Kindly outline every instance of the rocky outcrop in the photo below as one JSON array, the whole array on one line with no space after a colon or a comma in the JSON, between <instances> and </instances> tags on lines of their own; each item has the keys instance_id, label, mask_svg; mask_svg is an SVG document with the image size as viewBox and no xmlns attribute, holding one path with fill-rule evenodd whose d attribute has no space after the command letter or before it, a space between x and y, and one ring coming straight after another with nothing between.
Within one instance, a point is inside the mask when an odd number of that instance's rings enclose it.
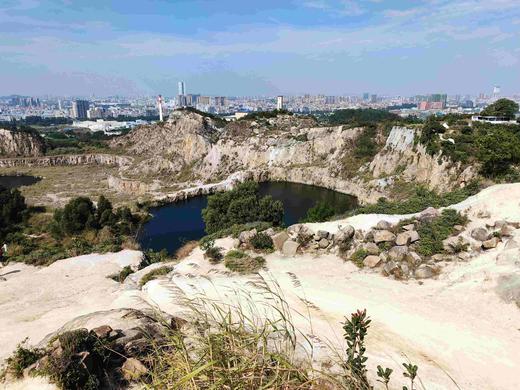
<instances>
[{"instance_id":1,"label":"rocky outcrop","mask_svg":"<svg viewBox=\"0 0 520 390\"><path fill-rule=\"evenodd\" d=\"M12 158L0 159L0 168L18 167L22 166L33 167L68 166L85 165L91 164L94 165L104 165L121 167L131 165L132 159L128 157L108 154L84 154L82 155L64 155L40 157Z\"/></svg>"},{"instance_id":2,"label":"rocky outcrop","mask_svg":"<svg viewBox=\"0 0 520 390\"><path fill-rule=\"evenodd\" d=\"M38 134L29 132L18 131L14 131L0 128L0 156L8 157L37 156L42 156L45 151L45 144L42 138Z\"/></svg>"},{"instance_id":3,"label":"rocky outcrop","mask_svg":"<svg viewBox=\"0 0 520 390\"><path fill-rule=\"evenodd\" d=\"M473 166L465 168L459 163L455 163L440 155L432 156L427 153L423 145L414 143L419 131L414 129L394 126L387 139L385 146L374 158L368 167L374 178L385 178L397 176L403 181L424 184L433 190L446 191L466 184L476 177L478 169Z\"/></svg>"}]
</instances>

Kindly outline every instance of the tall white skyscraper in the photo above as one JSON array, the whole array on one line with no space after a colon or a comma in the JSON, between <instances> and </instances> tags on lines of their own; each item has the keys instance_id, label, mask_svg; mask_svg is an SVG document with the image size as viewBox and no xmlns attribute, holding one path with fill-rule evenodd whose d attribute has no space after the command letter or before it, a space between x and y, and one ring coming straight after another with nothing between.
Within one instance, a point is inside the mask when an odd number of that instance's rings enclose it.
<instances>
[{"instance_id":1,"label":"tall white skyscraper","mask_svg":"<svg viewBox=\"0 0 520 390\"><path fill-rule=\"evenodd\" d=\"M179 81L178 84L178 94L184 96L186 93L185 82L183 81Z\"/></svg>"},{"instance_id":2,"label":"tall white skyscraper","mask_svg":"<svg viewBox=\"0 0 520 390\"><path fill-rule=\"evenodd\" d=\"M284 100L283 96L278 96L277 99L277 110L283 110L284 104Z\"/></svg>"}]
</instances>

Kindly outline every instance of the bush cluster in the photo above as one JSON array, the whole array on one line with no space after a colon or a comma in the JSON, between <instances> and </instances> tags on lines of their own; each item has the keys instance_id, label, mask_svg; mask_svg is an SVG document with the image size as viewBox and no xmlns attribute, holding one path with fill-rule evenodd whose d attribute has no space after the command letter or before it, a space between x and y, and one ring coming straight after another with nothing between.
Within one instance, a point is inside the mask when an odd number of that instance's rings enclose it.
<instances>
[{"instance_id":1,"label":"bush cluster","mask_svg":"<svg viewBox=\"0 0 520 390\"><path fill-rule=\"evenodd\" d=\"M260 198L258 190L258 184L252 181L248 181L237 185L235 189L226 192L214 194L208 197L208 203L207 208L203 209L202 214L206 227L207 234L215 233L223 229L229 228L236 224L241 224L260 221L272 223L274 225L279 225L282 223L284 211L282 202L274 200L271 196L267 196Z\"/></svg>"},{"instance_id":2,"label":"bush cluster","mask_svg":"<svg viewBox=\"0 0 520 390\"><path fill-rule=\"evenodd\" d=\"M443 252L443 241L455 233L454 226L457 225L465 225L467 222L467 218L456 211L452 209L444 209L440 216L430 221L423 221L418 224L417 231L421 238L417 246L417 253L426 256L431 256L435 254Z\"/></svg>"},{"instance_id":3,"label":"bush cluster","mask_svg":"<svg viewBox=\"0 0 520 390\"><path fill-rule=\"evenodd\" d=\"M305 217L300 222L308 223L319 222L323 222L328 220L336 214L335 210L330 204L323 202L317 202L316 205L308 210Z\"/></svg>"},{"instance_id":4,"label":"bush cluster","mask_svg":"<svg viewBox=\"0 0 520 390\"><path fill-rule=\"evenodd\" d=\"M256 234L250 239L250 243L253 248L259 250L270 251L274 249L274 245L273 241L271 237L264 233L261 232Z\"/></svg>"},{"instance_id":5,"label":"bush cluster","mask_svg":"<svg viewBox=\"0 0 520 390\"><path fill-rule=\"evenodd\" d=\"M238 250L231 250L226 254L224 262L225 267L232 271L243 274L254 273L259 271L265 264L265 259L261 256L257 256L253 257L242 251Z\"/></svg>"},{"instance_id":6,"label":"bush cluster","mask_svg":"<svg viewBox=\"0 0 520 390\"><path fill-rule=\"evenodd\" d=\"M7 189L0 186L0 245L2 245L4 239L7 234L15 229L15 225L23 221L24 212L27 208L25 201L25 199L17 189Z\"/></svg>"}]
</instances>

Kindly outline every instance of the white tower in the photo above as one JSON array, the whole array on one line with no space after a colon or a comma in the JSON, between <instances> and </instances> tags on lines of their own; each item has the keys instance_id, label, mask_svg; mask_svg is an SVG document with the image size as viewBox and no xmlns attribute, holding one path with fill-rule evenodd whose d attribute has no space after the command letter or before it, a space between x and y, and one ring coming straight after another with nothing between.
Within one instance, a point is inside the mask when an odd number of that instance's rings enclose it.
<instances>
[{"instance_id":1,"label":"white tower","mask_svg":"<svg viewBox=\"0 0 520 390\"><path fill-rule=\"evenodd\" d=\"M278 96L277 99L277 110L283 110L284 105L284 101L283 96Z\"/></svg>"},{"instance_id":2,"label":"white tower","mask_svg":"<svg viewBox=\"0 0 520 390\"><path fill-rule=\"evenodd\" d=\"M495 85L493 89L493 98L498 98L500 95L500 86Z\"/></svg>"},{"instance_id":3,"label":"white tower","mask_svg":"<svg viewBox=\"0 0 520 390\"><path fill-rule=\"evenodd\" d=\"M163 99L161 95L158 95L157 100L158 107L159 113L159 119L162 123L163 119Z\"/></svg>"},{"instance_id":4,"label":"white tower","mask_svg":"<svg viewBox=\"0 0 520 390\"><path fill-rule=\"evenodd\" d=\"M184 96L186 93L186 86L184 81L179 81L178 84L178 94L182 96Z\"/></svg>"}]
</instances>

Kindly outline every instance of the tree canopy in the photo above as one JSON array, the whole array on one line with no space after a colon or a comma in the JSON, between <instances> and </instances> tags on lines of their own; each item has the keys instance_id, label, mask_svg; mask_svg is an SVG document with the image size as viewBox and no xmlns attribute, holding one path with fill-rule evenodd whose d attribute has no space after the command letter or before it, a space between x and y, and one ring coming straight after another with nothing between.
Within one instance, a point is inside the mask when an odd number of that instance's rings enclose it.
<instances>
[{"instance_id":1,"label":"tree canopy","mask_svg":"<svg viewBox=\"0 0 520 390\"><path fill-rule=\"evenodd\" d=\"M515 115L519 110L519 105L515 102L508 99L503 98L498 100L494 103L486 107L481 113L481 115L486 116L492 116L503 117L513 119Z\"/></svg>"},{"instance_id":2,"label":"tree canopy","mask_svg":"<svg viewBox=\"0 0 520 390\"><path fill-rule=\"evenodd\" d=\"M206 208L202 210L202 214L206 227L206 232L210 234L237 224L243 224L251 222L269 222L276 226L282 223L284 211L282 202L274 200L271 196L259 197L258 184L251 181L247 181L238 185L235 189L225 192L214 194L208 197L208 204Z\"/></svg>"},{"instance_id":3,"label":"tree canopy","mask_svg":"<svg viewBox=\"0 0 520 390\"><path fill-rule=\"evenodd\" d=\"M17 189L10 190L0 186L0 239L3 240L5 236L11 229L14 225L21 222L23 217L23 212L27 207L25 201L25 199Z\"/></svg>"}]
</instances>

